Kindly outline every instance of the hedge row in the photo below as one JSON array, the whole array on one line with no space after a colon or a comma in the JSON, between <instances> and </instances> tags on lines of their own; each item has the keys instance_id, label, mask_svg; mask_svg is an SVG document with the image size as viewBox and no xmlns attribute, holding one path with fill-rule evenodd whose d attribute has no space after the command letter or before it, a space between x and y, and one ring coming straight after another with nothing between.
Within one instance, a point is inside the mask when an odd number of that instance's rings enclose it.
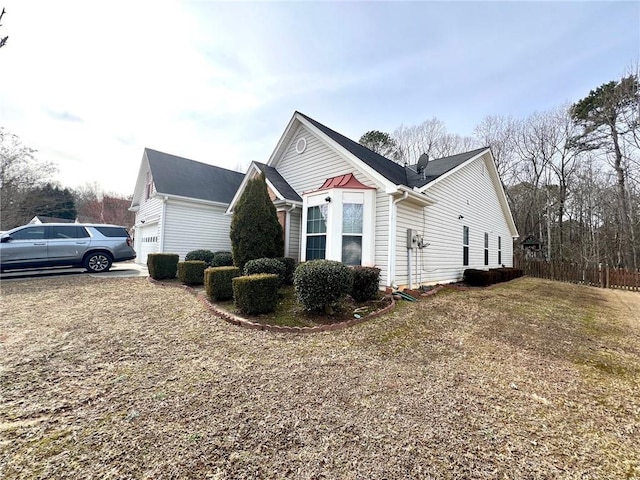
<instances>
[{"instance_id":1,"label":"hedge row","mask_svg":"<svg viewBox=\"0 0 640 480\"><path fill-rule=\"evenodd\" d=\"M148 263L150 276L156 280L171 279L175 277L177 272L179 280L186 285L199 285L204 283L207 296L214 301L234 299L238 308L247 313L262 313L274 310L278 300L277 289L284 284L294 284L298 300L308 310L323 310L327 312L346 295L350 294L358 303L374 298L379 289L380 269L372 267L348 267L340 262L327 260L316 260L303 263L296 267L294 260L286 257L276 258L262 258L247 262L242 275L238 267L228 266L217 266L207 267L209 261L216 265L216 259L227 260L230 256L229 252L213 252L206 250L195 250L187 254L188 260L179 263L177 254L149 254ZM274 291L272 276L276 277L276 286ZM236 281L237 277L245 279Z\"/></svg>"},{"instance_id":2,"label":"hedge row","mask_svg":"<svg viewBox=\"0 0 640 480\"><path fill-rule=\"evenodd\" d=\"M522 276L523 274L521 269L506 267L498 268L486 270L470 269L466 269L464 272L464 282L473 286L486 286L497 283L508 281Z\"/></svg>"}]
</instances>

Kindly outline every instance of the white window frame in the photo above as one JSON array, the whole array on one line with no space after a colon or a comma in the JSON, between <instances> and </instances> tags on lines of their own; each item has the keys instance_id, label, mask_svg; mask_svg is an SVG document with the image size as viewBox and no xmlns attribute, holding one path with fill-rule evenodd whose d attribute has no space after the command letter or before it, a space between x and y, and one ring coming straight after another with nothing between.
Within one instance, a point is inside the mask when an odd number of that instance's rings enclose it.
<instances>
[{"instance_id":1,"label":"white window frame","mask_svg":"<svg viewBox=\"0 0 640 480\"><path fill-rule=\"evenodd\" d=\"M488 266L490 262L489 241L489 233L485 231L484 238L484 266Z\"/></svg>"},{"instance_id":2,"label":"white window frame","mask_svg":"<svg viewBox=\"0 0 640 480\"><path fill-rule=\"evenodd\" d=\"M464 267L469 266L470 262L470 231L469 227L465 225L463 228L463 259L462 263ZM466 232L466 238L464 237ZM466 257L466 263L465 260L465 255ZM466 251L466 256L465 254Z\"/></svg>"},{"instance_id":3,"label":"white window frame","mask_svg":"<svg viewBox=\"0 0 640 480\"><path fill-rule=\"evenodd\" d=\"M327 224L325 258L342 262L343 214L343 204L363 203L362 247L361 258L361 266L374 266L375 262L375 189L351 189L335 188L331 189L303 194L303 200L301 238L301 262L306 260L307 235L306 230L308 208L325 204L327 205ZM350 236L353 234L344 234Z\"/></svg>"}]
</instances>

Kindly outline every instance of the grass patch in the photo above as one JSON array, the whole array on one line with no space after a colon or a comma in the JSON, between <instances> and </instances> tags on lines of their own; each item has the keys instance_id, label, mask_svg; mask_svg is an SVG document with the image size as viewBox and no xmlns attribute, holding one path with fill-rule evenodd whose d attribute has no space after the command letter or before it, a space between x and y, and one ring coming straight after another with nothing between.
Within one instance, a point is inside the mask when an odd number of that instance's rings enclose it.
<instances>
[{"instance_id":1,"label":"grass patch","mask_svg":"<svg viewBox=\"0 0 640 480\"><path fill-rule=\"evenodd\" d=\"M28 478L426 478L640 478L640 383L640 295L533 279L524 279L494 287L434 295L415 303L401 302L387 316L349 329L312 335L282 335L240 328L220 320L183 289L159 287L143 279L99 279L84 276L3 282L2 351L0 359L2 462L2 480Z\"/></svg>"}]
</instances>

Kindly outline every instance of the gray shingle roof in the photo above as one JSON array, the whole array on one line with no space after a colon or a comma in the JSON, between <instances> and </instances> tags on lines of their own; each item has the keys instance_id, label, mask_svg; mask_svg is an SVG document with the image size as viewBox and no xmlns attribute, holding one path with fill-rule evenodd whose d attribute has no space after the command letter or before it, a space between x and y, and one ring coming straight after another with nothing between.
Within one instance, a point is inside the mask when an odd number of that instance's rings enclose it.
<instances>
[{"instance_id":1,"label":"gray shingle roof","mask_svg":"<svg viewBox=\"0 0 640 480\"><path fill-rule=\"evenodd\" d=\"M274 187L284 198L286 200L302 202L302 199L299 195L280 174L275 168L259 162L254 161L253 163L265 174L265 176Z\"/></svg>"},{"instance_id":2,"label":"gray shingle roof","mask_svg":"<svg viewBox=\"0 0 640 480\"><path fill-rule=\"evenodd\" d=\"M304 114L297 112L322 132L391 182L397 185L404 185L410 187L421 187L432 181L475 156L486 149L486 147L463 153L430 161L425 170L424 174L418 174L415 170L415 166L408 166L404 167L389 159L338 133Z\"/></svg>"},{"instance_id":3,"label":"gray shingle roof","mask_svg":"<svg viewBox=\"0 0 640 480\"><path fill-rule=\"evenodd\" d=\"M311 118L299 112L298 113L303 117L337 143L346 149L355 156L396 185L406 185L407 179L404 167L382 156L325 126Z\"/></svg>"},{"instance_id":4,"label":"gray shingle roof","mask_svg":"<svg viewBox=\"0 0 640 480\"><path fill-rule=\"evenodd\" d=\"M172 155L146 148L145 152L150 166L156 191L160 193L229 204L234 196L244 177L244 174L177 156Z\"/></svg>"},{"instance_id":5,"label":"gray shingle roof","mask_svg":"<svg viewBox=\"0 0 640 480\"><path fill-rule=\"evenodd\" d=\"M423 173L417 174L415 165L405 167L407 175L407 186L414 187L422 187L482 152L487 148L481 148L475 150L433 160L429 161Z\"/></svg>"}]
</instances>

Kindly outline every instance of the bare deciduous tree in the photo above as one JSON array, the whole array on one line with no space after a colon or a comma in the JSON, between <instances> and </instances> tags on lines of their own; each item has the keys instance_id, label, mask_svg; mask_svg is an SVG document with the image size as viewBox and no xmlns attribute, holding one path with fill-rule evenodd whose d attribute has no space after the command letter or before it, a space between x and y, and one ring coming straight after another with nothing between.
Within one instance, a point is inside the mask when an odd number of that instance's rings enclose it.
<instances>
[{"instance_id":1,"label":"bare deciduous tree","mask_svg":"<svg viewBox=\"0 0 640 480\"><path fill-rule=\"evenodd\" d=\"M424 153L428 154L430 158L439 158L448 156L470 150L477 147L477 141L471 137L465 137L455 134L451 134L447 132L444 122L434 117L418 125L410 126L401 125L393 132L393 137L398 147L399 155L399 163L408 164L415 164L421 155Z\"/></svg>"},{"instance_id":2,"label":"bare deciduous tree","mask_svg":"<svg viewBox=\"0 0 640 480\"><path fill-rule=\"evenodd\" d=\"M9 37L7 36L3 36L5 37L0 37L0 48L5 46ZM0 23L4 16L6 12L7 11L3 8L1 13L0 14ZM1 26L2 26L1 22L0 25Z\"/></svg>"},{"instance_id":3,"label":"bare deciduous tree","mask_svg":"<svg viewBox=\"0 0 640 480\"><path fill-rule=\"evenodd\" d=\"M57 170L53 163L41 161L35 157L36 151L23 145L18 136L7 131L0 127L0 223L2 231L23 224L33 216L33 195L34 191L45 184Z\"/></svg>"}]
</instances>

